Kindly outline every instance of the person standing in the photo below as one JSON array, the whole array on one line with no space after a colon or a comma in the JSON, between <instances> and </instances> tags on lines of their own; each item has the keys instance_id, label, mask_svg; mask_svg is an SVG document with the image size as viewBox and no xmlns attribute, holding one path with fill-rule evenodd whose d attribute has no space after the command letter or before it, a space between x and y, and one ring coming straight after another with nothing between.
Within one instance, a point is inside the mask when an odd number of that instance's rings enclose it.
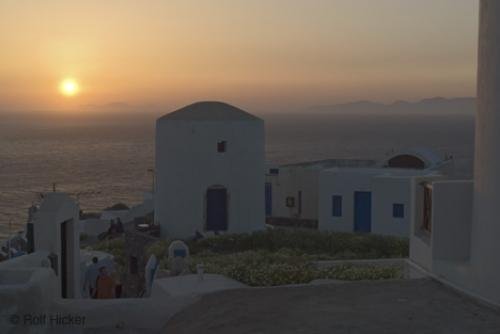
<instances>
[{"instance_id":1,"label":"person standing","mask_svg":"<svg viewBox=\"0 0 500 334\"><path fill-rule=\"evenodd\" d=\"M85 277L85 289L89 288L88 289L88 291L90 298L95 298L96 288L96 283L99 273L98 257L93 257L92 259L92 263L87 269Z\"/></svg>"},{"instance_id":2,"label":"person standing","mask_svg":"<svg viewBox=\"0 0 500 334\"><path fill-rule=\"evenodd\" d=\"M99 275L96 282L96 299L110 299L115 297L115 284L114 279L110 276L106 267L104 266L99 268Z\"/></svg>"}]
</instances>

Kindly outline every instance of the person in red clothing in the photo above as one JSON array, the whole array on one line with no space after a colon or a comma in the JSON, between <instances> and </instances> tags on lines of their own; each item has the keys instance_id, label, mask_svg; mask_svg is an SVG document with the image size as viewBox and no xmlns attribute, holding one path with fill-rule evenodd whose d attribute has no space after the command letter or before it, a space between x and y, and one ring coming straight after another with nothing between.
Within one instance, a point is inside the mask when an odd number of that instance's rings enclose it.
<instances>
[{"instance_id":1,"label":"person in red clothing","mask_svg":"<svg viewBox=\"0 0 500 334\"><path fill-rule=\"evenodd\" d=\"M115 283L113 278L109 274L106 267L104 266L99 269L99 275L97 279L96 286L96 299L110 299L115 297Z\"/></svg>"}]
</instances>

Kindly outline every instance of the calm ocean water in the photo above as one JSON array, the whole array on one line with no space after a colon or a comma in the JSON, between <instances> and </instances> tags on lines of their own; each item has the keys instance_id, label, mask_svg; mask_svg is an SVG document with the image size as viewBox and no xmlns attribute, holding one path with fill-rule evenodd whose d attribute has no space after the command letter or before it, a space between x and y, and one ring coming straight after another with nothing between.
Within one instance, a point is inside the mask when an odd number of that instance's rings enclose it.
<instances>
[{"instance_id":1,"label":"calm ocean water","mask_svg":"<svg viewBox=\"0 0 500 334\"><path fill-rule=\"evenodd\" d=\"M41 121L19 120L0 121L0 239L9 233L9 221L13 222L11 232L22 229L27 217L27 209L40 192L50 191L54 182L58 190L78 195L81 206L84 210L100 210L117 202L133 204L141 201L143 192L151 190L152 176L146 171L154 166L154 118L122 121L118 119L102 121L61 120L55 119ZM460 116L376 115L367 115L336 115L322 116L306 115L298 116L286 115L266 117L266 153L268 162L283 163L330 158L382 158L393 149L418 146L430 147L444 154L451 154L455 157L458 175L469 177L472 172L474 117Z\"/></svg>"}]
</instances>

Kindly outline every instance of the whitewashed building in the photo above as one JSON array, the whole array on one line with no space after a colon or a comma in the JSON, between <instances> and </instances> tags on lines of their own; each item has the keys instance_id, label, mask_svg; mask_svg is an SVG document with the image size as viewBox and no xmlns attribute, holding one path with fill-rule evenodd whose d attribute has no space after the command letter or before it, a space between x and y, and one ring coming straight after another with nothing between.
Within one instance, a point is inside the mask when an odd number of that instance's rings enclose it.
<instances>
[{"instance_id":1,"label":"whitewashed building","mask_svg":"<svg viewBox=\"0 0 500 334\"><path fill-rule=\"evenodd\" d=\"M155 221L161 225L162 236L173 238L188 238L198 234L250 232L264 227L264 131L264 121L238 108L222 102L200 102L185 107L159 118L156 124L156 188L154 200L155 206Z\"/></svg>"},{"instance_id":2,"label":"whitewashed building","mask_svg":"<svg viewBox=\"0 0 500 334\"><path fill-rule=\"evenodd\" d=\"M305 220L318 220L318 195L319 179L321 172L327 169L335 167L367 167L376 165L376 161L370 160L328 159L327 160L304 162L278 166L270 165L266 166L266 183L265 187L266 215L268 217L300 219Z\"/></svg>"},{"instance_id":3,"label":"whitewashed building","mask_svg":"<svg viewBox=\"0 0 500 334\"><path fill-rule=\"evenodd\" d=\"M266 188L266 214L274 220L284 218L316 221L320 230L373 233L387 235L408 236L410 231L410 215L408 211L411 200L413 177L425 175L440 176L452 173L453 160L445 157L441 157L432 151L425 149L411 149L391 153L384 161L335 159L268 168Z\"/></svg>"},{"instance_id":4,"label":"whitewashed building","mask_svg":"<svg viewBox=\"0 0 500 334\"><path fill-rule=\"evenodd\" d=\"M500 261L498 257L500 250L500 221L498 213L500 202L500 38L500 2L496 0L482 0L480 8L478 87L478 105L476 119L476 129L474 179L449 181L424 177L416 179L413 186L412 225L410 241L410 257L411 261L431 273L437 278L454 287L493 304L500 305Z\"/></svg>"},{"instance_id":5,"label":"whitewashed building","mask_svg":"<svg viewBox=\"0 0 500 334\"><path fill-rule=\"evenodd\" d=\"M0 309L7 309L14 306L17 310L43 308L53 298L77 298L81 297L80 280L80 257L78 224L79 216L79 205L65 193L49 193L44 196L38 208L32 211L32 219L28 226L28 244L30 254L17 257L11 260L5 261L0 264Z\"/></svg>"}]
</instances>

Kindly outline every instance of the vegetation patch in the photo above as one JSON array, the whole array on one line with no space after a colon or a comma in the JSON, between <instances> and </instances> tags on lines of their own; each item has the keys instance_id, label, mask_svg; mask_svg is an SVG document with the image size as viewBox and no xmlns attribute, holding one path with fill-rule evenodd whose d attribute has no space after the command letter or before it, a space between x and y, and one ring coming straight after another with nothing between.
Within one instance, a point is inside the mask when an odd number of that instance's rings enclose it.
<instances>
[{"instance_id":1,"label":"vegetation patch","mask_svg":"<svg viewBox=\"0 0 500 334\"><path fill-rule=\"evenodd\" d=\"M194 273L197 264L203 264L207 273L221 274L251 286L274 286L292 284L304 284L316 279L332 279L353 281L354 280L367 280L396 279L402 277L402 268L397 266L363 266L341 265L326 269L320 269L311 262L317 258L309 255L300 255L289 249L283 249L277 252L272 252L263 250L257 251L247 251L230 254L219 254L208 252L195 255L191 259L191 269Z\"/></svg>"},{"instance_id":2,"label":"vegetation patch","mask_svg":"<svg viewBox=\"0 0 500 334\"><path fill-rule=\"evenodd\" d=\"M101 241L89 247L94 250L99 251L105 252L113 255L116 266L117 271L124 274L127 261L125 254L125 241L123 237L114 239Z\"/></svg>"},{"instance_id":3,"label":"vegetation patch","mask_svg":"<svg viewBox=\"0 0 500 334\"><path fill-rule=\"evenodd\" d=\"M313 262L324 260L335 260L397 258L407 257L409 246L408 239L373 235L299 230L269 229L269 230L246 234L223 235L199 240L186 242L190 249L190 270L196 273L196 264L203 264L206 273L221 274L251 286L274 286L292 284L304 284L316 279L360 280L402 279L403 267L395 265L376 266L368 265L355 265L344 264L325 269L317 267ZM126 263L123 238L101 241L91 248L113 254L119 268L124 268ZM144 250L147 257L153 254L159 259L161 268L168 269L168 247L171 241L163 240L154 243Z\"/></svg>"},{"instance_id":4,"label":"vegetation patch","mask_svg":"<svg viewBox=\"0 0 500 334\"><path fill-rule=\"evenodd\" d=\"M323 260L373 259L388 258L401 258L408 257L409 247L409 239L374 235L300 230L270 229L250 234L239 234L218 236L201 240L188 242L191 254L191 269L194 273L197 264L203 264L207 273L221 274L251 286L271 286L308 283L315 279L362 280L397 279L402 277L403 270L400 266L340 265L326 269L320 269L312 262Z\"/></svg>"},{"instance_id":5,"label":"vegetation patch","mask_svg":"<svg viewBox=\"0 0 500 334\"><path fill-rule=\"evenodd\" d=\"M196 254L208 251L218 254L231 254L253 250L263 250L271 252L277 252L283 249L288 249L298 254L314 255L317 260L352 259L363 259L396 258L408 257L409 249L409 242L407 238L401 238L368 234L360 234L316 231L271 229L250 234L239 234L218 236L195 241L188 242L191 254Z\"/></svg>"}]
</instances>

